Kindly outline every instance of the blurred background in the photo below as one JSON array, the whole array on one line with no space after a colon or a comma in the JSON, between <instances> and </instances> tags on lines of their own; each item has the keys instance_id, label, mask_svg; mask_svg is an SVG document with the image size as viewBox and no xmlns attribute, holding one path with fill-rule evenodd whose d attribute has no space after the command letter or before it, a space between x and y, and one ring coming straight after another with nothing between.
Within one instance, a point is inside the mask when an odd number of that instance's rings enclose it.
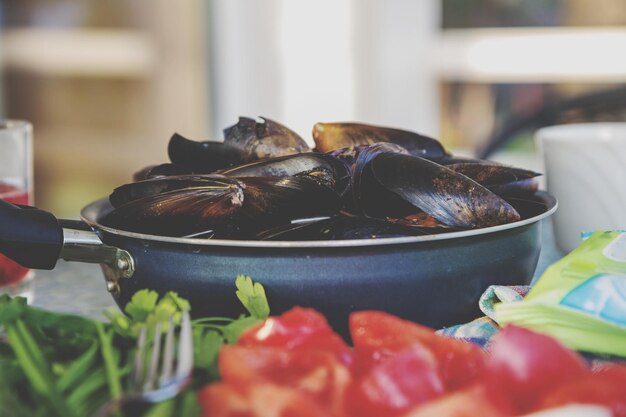
<instances>
[{"instance_id":1,"label":"blurred background","mask_svg":"<svg viewBox=\"0 0 626 417\"><path fill-rule=\"evenodd\" d=\"M237 122L238 116L267 116L290 127L311 143L311 127L317 121L357 121L409 129L438 138L455 153L485 157L538 170L532 135L540 125L597 120L626 120L626 2L622 0L559 0L529 1L493 0L215 0L208 1L124 0L5 0L0 3L0 117L28 119L34 123L36 204L63 217L76 217L84 204L109 194L114 187L130 181L133 173L146 165L167 162L166 144L174 131L195 140L222 140L222 129Z\"/></svg>"}]
</instances>

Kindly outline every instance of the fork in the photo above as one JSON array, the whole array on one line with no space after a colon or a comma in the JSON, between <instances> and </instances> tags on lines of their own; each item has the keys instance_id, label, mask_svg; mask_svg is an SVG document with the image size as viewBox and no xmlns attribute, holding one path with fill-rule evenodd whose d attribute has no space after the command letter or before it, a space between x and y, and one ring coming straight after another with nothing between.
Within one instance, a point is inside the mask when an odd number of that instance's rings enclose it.
<instances>
[{"instance_id":1,"label":"fork","mask_svg":"<svg viewBox=\"0 0 626 417\"><path fill-rule=\"evenodd\" d=\"M178 346L176 350L174 346L174 328L173 317L169 318L168 327L163 344L162 341L162 322L157 322L154 328L154 339L148 344L148 329L145 325L140 332L134 357L129 390L122 397L111 400L101 407L94 417L102 417L111 416L122 411L137 411L145 409L151 404L163 401L173 397L183 390L191 379L193 367L193 340L190 317L188 311L183 311ZM146 368L147 355L150 355L149 361Z\"/></svg>"}]
</instances>

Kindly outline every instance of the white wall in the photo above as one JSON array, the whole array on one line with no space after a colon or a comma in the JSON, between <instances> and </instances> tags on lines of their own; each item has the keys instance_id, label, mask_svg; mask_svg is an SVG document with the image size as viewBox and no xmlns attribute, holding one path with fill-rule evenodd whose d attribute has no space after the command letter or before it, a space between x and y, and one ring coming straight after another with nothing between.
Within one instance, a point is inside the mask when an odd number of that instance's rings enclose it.
<instances>
[{"instance_id":1,"label":"white wall","mask_svg":"<svg viewBox=\"0 0 626 417\"><path fill-rule=\"evenodd\" d=\"M234 123L239 115L270 117L294 129L310 142L311 128L316 121L352 120L406 128L437 136L439 124L434 52L439 26L439 2L435 0L266 0L256 1L234 0L212 0L210 31L212 38L212 102L215 139L221 139L221 129Z\"/></svg>"}]
</instances>

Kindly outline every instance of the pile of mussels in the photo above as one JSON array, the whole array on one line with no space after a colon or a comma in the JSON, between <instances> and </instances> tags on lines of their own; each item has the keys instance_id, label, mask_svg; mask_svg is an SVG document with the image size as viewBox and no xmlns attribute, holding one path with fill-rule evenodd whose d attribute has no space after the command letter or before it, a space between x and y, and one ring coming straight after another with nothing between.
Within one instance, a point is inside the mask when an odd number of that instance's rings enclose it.
<instances>
[{"instance_id":1,"label":"pile of mussels","mask_svg":"<svg viewBox=\"0 0 626 417\"><path fill-rule=\"evenodd\" d=\"M224 130L224 142L192 141L174 133L168 145L169 163L147 167L135 174L134 182L117 187L109 197L114 209L100 221L103 225L129 231L166 236L231 239L278 240L322 240L376 238L421 235L492 226L520 220L519 208L522 202L529 202L537 187L535 179L538 173L483 160L453 157L437 140L404 130L353 123L317 123L313 128L314 150L293 131L267 118L240 118L238 123Z\"/></svg>"}]
</instances>

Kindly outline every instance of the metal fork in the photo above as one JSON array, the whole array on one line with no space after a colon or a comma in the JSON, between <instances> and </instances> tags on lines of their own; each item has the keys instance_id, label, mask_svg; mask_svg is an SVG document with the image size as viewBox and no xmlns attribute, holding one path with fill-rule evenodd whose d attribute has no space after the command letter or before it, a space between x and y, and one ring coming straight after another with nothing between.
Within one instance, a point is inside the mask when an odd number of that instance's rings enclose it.
<instances>
[{"instance_id":1,"label":"metal fork","mask_svg":"<svg viewBox=\"0 0 626 417\"><path fill-rule=\"evenodd\" d=\"M161 322L155 324L153 340L148 344L148 330L146 326L142 328L139 335L131 374L129 391L119 398L109 401L93 417L104 417L113 415L121 411L137 412L146 408L151 404L166 400L173 397L184 389L190 380L193 368L193 341L191 321L188 311L183 311L182 316L181 327L177 349L174 348L175 328L172 317L170 317L166 334L163 342ZM149 361L146 366L147 355L150 355Z\"/></svg>"}]
</instances>

